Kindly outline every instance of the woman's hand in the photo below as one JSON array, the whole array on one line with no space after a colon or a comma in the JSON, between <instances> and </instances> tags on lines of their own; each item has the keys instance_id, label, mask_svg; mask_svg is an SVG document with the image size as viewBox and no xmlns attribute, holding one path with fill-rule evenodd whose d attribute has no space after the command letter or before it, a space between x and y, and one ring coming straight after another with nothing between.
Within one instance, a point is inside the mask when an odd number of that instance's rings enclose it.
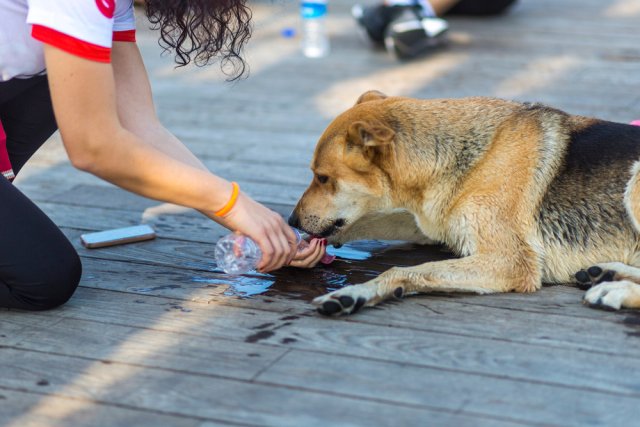
<instances>
[{"instance_id":1,"label":"woman's hand","mask_svg":"<svg viewBox=\"0 0 640 427\"><path fill-rule=\"evenodd\" d=\"M312 268L316 266L324 256L326 249L326 239L318 239L314 238L308 243L304 242L299 245L296 255L294 257L288 265L293 267L304 268Z\"/></svg>"},{"instance_id":2,"label":"woman's hand","mask_svg":"<svg viewBox=\"0 0 640 427\"><path fill-rule=\"evenodd\" d=\"M223 218L217 220L231 230L237 231L252 238L258 245L263 253L262 258L257 267L260 272L267 272L276 270L290 263L296 254L297 248L296 234L280 215L257 202L240 191L235 207Z\"/></svg>"}]
</instances>

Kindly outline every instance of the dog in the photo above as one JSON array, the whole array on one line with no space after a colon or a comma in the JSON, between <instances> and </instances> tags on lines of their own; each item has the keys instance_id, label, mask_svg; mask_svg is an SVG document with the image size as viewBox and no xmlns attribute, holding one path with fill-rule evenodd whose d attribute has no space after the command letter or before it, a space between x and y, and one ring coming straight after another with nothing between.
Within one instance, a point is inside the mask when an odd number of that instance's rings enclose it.
<instances>
[{"instance_id":1,"label":"dog","mask_svg":"<svg viewBox=\"0 0 640 427\"><path fill-rule=\"evenodd\" d=\"M318 141L311 164L314 177L289 218L289 224L336 245L359 239L394 239L426 244L444 244L460 258L431 262L412 267L394 267L364 284L350 285L312 300L320 312L327 315L351 314L366 306L373 306L389 298L428 292L466 292L482 294L505 292L536 292L543 284L575 284L588 289L583 301L590 306L609 309L640 308L640 127L568 114L544 105L480 97L424 100L386 96L376 90L363 93L354 106L333 120Z\"/></svg>"}]
</instances>

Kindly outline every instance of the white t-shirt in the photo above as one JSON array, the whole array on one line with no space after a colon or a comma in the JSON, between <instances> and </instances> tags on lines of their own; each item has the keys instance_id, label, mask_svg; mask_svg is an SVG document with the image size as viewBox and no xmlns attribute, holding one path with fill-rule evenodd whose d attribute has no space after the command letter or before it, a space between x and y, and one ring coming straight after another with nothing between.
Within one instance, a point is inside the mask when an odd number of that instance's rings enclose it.
<instances>
[{"instance_id":1,"label":"white t-shirt","mask_svg":"<svg viewBox=\"0 0 640 427\"><path fill-rule=\"evenodd\" d=\"M45 68L42 44L46 43L78 56L101 62L110 62L110 53L113 41L124 41L135 42L135 21L133 9L133 0L0 0L0 81L5 81L15 77L24 78L43 73Z\"/></svg>"}]
</instances>

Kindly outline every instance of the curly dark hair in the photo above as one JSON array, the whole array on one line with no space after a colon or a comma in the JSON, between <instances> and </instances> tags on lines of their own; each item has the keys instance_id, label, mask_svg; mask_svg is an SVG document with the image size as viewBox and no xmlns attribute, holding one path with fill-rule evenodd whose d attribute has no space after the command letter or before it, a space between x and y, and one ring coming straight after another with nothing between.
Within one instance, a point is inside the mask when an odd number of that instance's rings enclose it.
<instances>
[{"instance_id":1,"label":"curly dark hair","mask_svg":"<svg viewBox=\"0 0 640 427\"><path fill-rule=\"evenodd\" d=\"M251 36L252 31L251 20L252 14L245 0L146 0L145 4L146 14L154 29L160 29L159 45L166 51L174 51L177 66L184 66L192 62L199 67L209 64L219 57L221 70L228 76L230 81L236 80L243 76L247 70L247 65L241 54L244 46Z\"/></svg>"}]
</instances>

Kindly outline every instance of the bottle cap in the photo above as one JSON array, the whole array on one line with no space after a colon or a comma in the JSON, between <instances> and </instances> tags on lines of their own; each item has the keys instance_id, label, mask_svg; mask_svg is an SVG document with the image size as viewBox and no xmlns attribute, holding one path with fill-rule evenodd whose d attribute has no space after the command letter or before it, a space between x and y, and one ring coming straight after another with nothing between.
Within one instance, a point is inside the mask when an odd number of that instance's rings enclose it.
<instances>
[{"instance_id":1,"label":"bottle cap","mask_svg":"<svg viewBox=\"0 0 640 427\"><path fill-rule=\"evenodd\" d=\"M297 243L299 243L303 240L305 241L309 241L312 237L310 234L296 228L292 227L292 229L296 235Z\"/></svg>"}]
</instances>

